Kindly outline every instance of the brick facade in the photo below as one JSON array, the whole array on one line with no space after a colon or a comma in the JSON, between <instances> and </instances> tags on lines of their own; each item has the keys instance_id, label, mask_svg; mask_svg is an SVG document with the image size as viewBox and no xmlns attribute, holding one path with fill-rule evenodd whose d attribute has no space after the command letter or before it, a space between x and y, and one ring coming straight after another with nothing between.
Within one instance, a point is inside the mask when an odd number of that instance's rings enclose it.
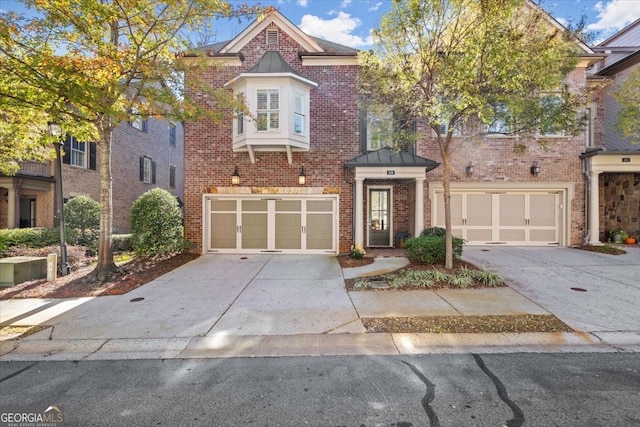
<instances>
[{"instance_id":1,"label":"brick facade","mask_svg":"<svg viewBox=\"0 0 640 427\"><path fill-rule=\"evenodd\" d=\"M353 170L344 170L344 163L360 154L360 116L356 83L359 69L354 65L332 65L312 66L304 65L300 53L304 50L296 39L281 30L278 51L284 60L301 76L317 83L319 87L311 89L310 108L310 152L293 152L293 160L290 165L284 152L257 152L253 164L246 152L233 152L233 126L232 111L227 111L226 117L219 124L205 118L185 124L185 234L199 253L203 245L203 195L213 192L241 191L231 188L231 175L237 165L241 180L239 187L248 192L265 186L274 189L296 187L298 174L302 165L307 175L305 190L316 189L321 192L328 188L337 189L339 196L339 252L348 252L354 241L353 203L354 199ZM579 244L584 234L584 181L579 155L585 150L586 136L582 134L577 136L547 138L550 146L545 150L534 137L529 141L507 137L486 138L478 144L460 141L452 166L452 182L480 185L487 183L502 183L515 189L520 183L527 188L557 184L570 192L570 217L564 230L566 244ZM215 67L216 56L205 68L192 68L187 78L187 91L204 105L214 106L214 102L190 83L200 77L216 88L221 88L227 82L250 69L260 60L266 49L266 28L258 33L241 48L241 66ZM393 190L393 233L402 231L414 234L415 186L413 180L367 179L364 183L364 204L369 186L391 186ZM417 155L441 162L437 146L424 126L418 124L418 132L422 137L417 144ZM431 206L434 201L429 199L429 185L442 183L442 169L437 168L426 174L424 201L424 226L432 226ZM580 92L586 85L585 68L578 68L566 78L566 83ZM523 154L513 154L513 145L515 141L527 144L528 150ZM540 176L532 176L529 169L535 161L541 166ZM465 174L465 168L472 161L476 172L470 177Z\"/></svg>"},{"instance_id":2,"label":"brick facade","mask_svg":"<svg viewBox=\"0 0 640 427\"><path fill-rule=\"evenodd\" d=\"M122 123L114 129L111 162L112 167L113 227L115 233L128 233L130 229L130 210L136 199L145 192L156 187L164 189L182 200L184 196L183 167L183 132L181 123L176 124L176 144L171 146L169 139L169 121L149 117L146 131L139 130L127 123ZM100 175L98 170L66 164L63 167L63 191L65 199L81 195L88 196L99 202ZM140 168L139 159L142 155L151 158L156 165L156 183L145 183L140 180ZM169 174L170 166L176 166L176 181L173 189L169 184Z\"/></svg>"}]
</instances>

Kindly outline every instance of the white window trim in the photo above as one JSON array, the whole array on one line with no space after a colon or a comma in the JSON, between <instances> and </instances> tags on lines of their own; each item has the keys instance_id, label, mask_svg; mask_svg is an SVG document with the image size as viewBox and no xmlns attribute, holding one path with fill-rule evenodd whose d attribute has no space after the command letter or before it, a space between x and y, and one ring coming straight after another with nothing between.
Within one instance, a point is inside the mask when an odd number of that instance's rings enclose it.
<instances>
[{"instance_id":1,"label":"white window trim","mask_svg":"<svg viewBox=\"0 0 640 427\"><path fill-rule=\"evenodd\" d=\"M260 88L256 90L256 129L258 133L273 132L280 132L281 112L281 90L277 88L264 89ZM261 109L258 101L259 93L265 91L267 94L267 108ZM273 93L277 94L278 109L271 108L271 97ZM266 114L266 129L260 129L260 114ZM277 127L273 127L273 115L277 115Z\"/></svg>"},{"instance_id":2,"label":"white window trim","mask_svg":"<svg viewBox=\"0 0 640 427\"><path fill-rule=\"evenodd\" d=\"M306 136L306 122L307 118L306 111L306 97L304 93L295 89L294 94L293 123L293 133L300 136ZM297 131L298 121L300 124L301 128L300 132ZM300 100L300 109L298 109L298 100Z\"/></svg>"},{"instance_id":3,"label":"white window trim","mask_svg":"<svg viewBox=\"0 0 640 427\"><path fill-rule=\"evenodd\" d=\"M152 159L148 157L144 157L143 181L143 182L147 184L151 184L152 182Z\"/></svg>"},{"instance_id":4,"label":"white window trim","mask_svg":"<svg viewBox=\"0 0 640 427\"><path fill-rule=\"evenodd\" d=\"M69 154L69 164L74 167L83 168L87 169L88 153L88 143L78 141L75 137L71 137L69 148L70 153ZM82 160L83 158L82 164L77 163L73 160L77 160L78 153L82 153ZM74 147L74 143L78 147L83 147L83 150Z\"/></svg>"}]
</instances>

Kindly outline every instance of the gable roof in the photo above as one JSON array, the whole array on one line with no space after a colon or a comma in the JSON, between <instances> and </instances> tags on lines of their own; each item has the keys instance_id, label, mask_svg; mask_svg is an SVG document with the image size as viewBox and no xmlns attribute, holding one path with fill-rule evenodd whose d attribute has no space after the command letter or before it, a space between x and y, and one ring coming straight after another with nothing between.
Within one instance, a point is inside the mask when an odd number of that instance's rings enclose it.
<instances>
[{"instance_id":1,"label":"gable roof","mask_svg":"<svg viewBox=\"0 0 640 427\"><path fill-rule=\"evenodd\" d=\"M397 151L388 147L361 154L349 160L345 163L345 167L374 167L383 166L400 167L405 166L410 167L421 166L425 167L427 172L434 169L441 164L435 161L407 152Z\"/></svg>"},{"instance_id":2,"label":"gable roof","mask_svg":"<svg viewBox=\"0 0 640 427\"><path fill-rule=\"evenodd\" d=\"M314 39L303 32L283 15L278 10L269 13L261 19L256 20L246 28L235 38L221 48L219 53L237 53L259 33L272 24L281 28L301 46L307 51L312 52L324 52L324 50Z\"/></svg>"}]
</instances>

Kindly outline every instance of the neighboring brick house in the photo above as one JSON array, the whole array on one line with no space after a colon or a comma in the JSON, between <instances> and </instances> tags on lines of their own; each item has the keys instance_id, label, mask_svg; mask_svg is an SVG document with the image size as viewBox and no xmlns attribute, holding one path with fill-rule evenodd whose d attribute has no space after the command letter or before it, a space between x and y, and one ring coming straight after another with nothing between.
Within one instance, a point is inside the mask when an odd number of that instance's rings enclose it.
<instances>
[{"instance_id":1,"label":"neighboring brick house","mask_svg":"<svg viewBox=\"0 0 640 427\"><path fill-rule=\"evenodd\" d=\"M155 187L163 188L181 200L184 196L183 154L183 124L154 118L130 123L122 123L113 130L113 143L112 156L113 222L114 232L127 233L130 229L130 211L133 203L141 194ZM55 205L55 161L50 164L24 164L15 177L0 177L0 197L3 192L6 196L0 198L0 228L33 227L50 227L54 226ZM64 142L62 175L64 201L83 194L99 202L99 184L100 180L96 147L94 143L83 143L68 135ZM15 199L13 205L8 202Z\"/></svg>"},{"instance_id":2,"label":"neighboring brick house","mask_svg":"<svg viewBox=\"0 0 640 427\"><path fill-rule=\"evenodd\" d=\"M592 109L594 113L591 142L582 156L589 184L588 209L589 243L595 244L609 241L608 231L620 227L630 235L640 239L640 146L631 143L620 135L614 128L617 118L619 107L611 92L632 72L640 68L640 18L595 47L595 51L607 56L590 68L588 77L592 95Z\"/></svg>"},{"instance_id":3,"label":"neighboring brick house","mask_svg":"<svg viewBox=\"0 0 640 427\"><path fill-rule=\"evenodd\" d=\"M372 135L376 120L359 109L357 50L306 35L277 11L245 28L235 39L201 48L208 53L205 67L193 67L186 76L187 90L205 105L214 106L214 101L196 90L192 82L203 78L214 87L231 89L236 96L243 96L253 117L230 111L221 123L203 119L185 124L185 234L201 253L239 252L244 253L344 253L355 247L393 247L402 236L419 234L425 226L443 225L442 180L439 151L428 136L400 153L388 149ZM452 207L453 231L472 244L551 245L565 246L581 243L584 236L584 183L579 155L585 150L586 136L568 137L561 134L544 136L554 142L546 152L533 141L528 152L520 156L512 153L514 138L501 136L486 139L481 145L463 145L455 155L452 180ZM586 68L593 60L593 51L580 42L585 55L565 83L580 91L586 88ZM425 124L417 123L418 135L430 135Z\"/></svg>"}]
</instances>

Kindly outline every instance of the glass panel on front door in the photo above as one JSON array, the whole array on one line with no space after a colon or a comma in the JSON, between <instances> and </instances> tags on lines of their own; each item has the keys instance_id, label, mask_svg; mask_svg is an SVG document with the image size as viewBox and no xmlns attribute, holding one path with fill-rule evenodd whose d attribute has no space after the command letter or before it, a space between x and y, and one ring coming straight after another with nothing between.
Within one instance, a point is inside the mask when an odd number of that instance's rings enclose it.
<instances>
[{"instance_id":1,"label":"glass panel on front door","mask_svg":"<svg viewBox=\"0 0 640 427\"><path fill-rule=\"evenodd\" d=\"M390 189L369 189L369 246L390 246Z\"/></svg>"}]
</instances>

